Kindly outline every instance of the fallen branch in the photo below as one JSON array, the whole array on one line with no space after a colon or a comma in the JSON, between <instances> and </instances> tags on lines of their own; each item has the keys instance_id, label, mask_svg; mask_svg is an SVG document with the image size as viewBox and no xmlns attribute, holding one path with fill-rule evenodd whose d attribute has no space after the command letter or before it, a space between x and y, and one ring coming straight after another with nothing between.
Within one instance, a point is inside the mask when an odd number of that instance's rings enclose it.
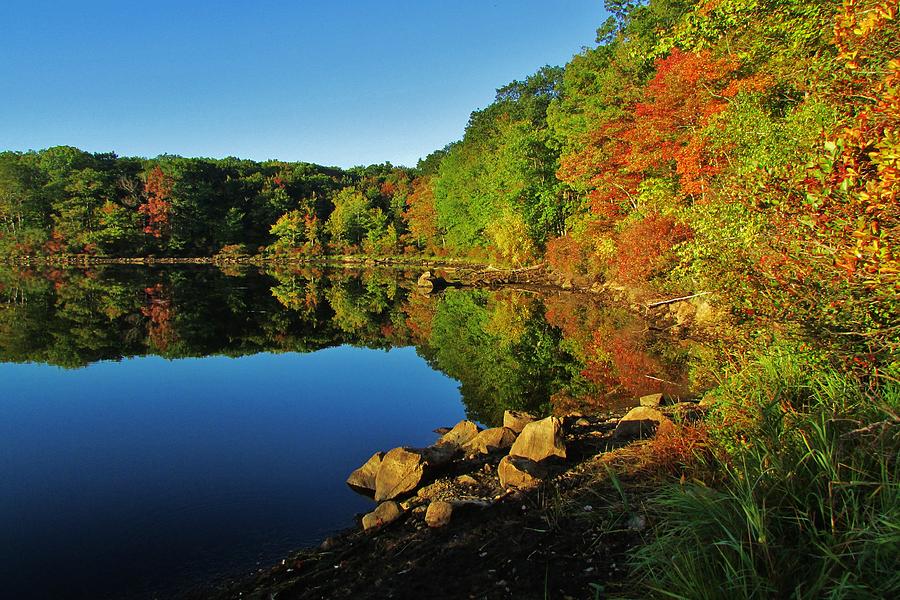
<instances>
[{"instance_id":1,"label":"fallen branch","mask_svg":"<svg viewBox=\"0 0 900 600\"><path fill-rule=\"evenodd\" d=\"M647 304L647 308L653 308L658 306L665 305L681 301L688 300L693 298L707 295L711 293L707 291L705 292L701 292L686 296L672 299L659 301Z\"/></svg>"}]
</instances>

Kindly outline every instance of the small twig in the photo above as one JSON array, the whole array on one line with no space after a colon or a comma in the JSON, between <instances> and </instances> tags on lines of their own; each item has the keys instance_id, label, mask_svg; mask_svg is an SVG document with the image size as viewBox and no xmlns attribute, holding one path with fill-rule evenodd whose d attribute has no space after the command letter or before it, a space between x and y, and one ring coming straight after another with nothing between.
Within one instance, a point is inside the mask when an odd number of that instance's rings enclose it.
<instances>
[{"instance_id":1,"label":"small twig","mask_svg":"<svg viewBox=\"0 0 900 600\"><path fill-rule=\"evenodd\" d=\"M644 377L652 380L677 386L680 384L677 384L677 383L663 379L648 375L645 374Z\"/></svg>"},{"instance_id":2,"label":"small twig","mask_svg":"<svg viewBox=\"0 0 900 600\"><path fill-rule=\"evenodd\" d=\"M651 308L663 305L665 305L698 297L710 294L711 292L701 292L686 296L672 299L659 301L647 304L647 308Z\"/></svg>"}]
</instances>

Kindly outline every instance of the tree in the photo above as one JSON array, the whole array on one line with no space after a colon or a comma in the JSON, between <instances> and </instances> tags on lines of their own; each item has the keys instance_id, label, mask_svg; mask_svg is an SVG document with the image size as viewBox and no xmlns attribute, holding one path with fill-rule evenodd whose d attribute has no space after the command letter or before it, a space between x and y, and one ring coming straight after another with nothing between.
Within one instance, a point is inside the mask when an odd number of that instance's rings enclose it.
<instances>
[{"instance_id":1,"label":"tree","mask_svg":"<svg viewBox=\"0 0 900 600\"><path fill-rule=\"evenodd\" d=\"M161 167L157 165L147 174L144 189L145 202L138 207L138 212L145 216L144 232L156 238L161 238L170 229L171 209L170 199L174 185L173 179L165 174Z\"/></svg>"}]
</instances>

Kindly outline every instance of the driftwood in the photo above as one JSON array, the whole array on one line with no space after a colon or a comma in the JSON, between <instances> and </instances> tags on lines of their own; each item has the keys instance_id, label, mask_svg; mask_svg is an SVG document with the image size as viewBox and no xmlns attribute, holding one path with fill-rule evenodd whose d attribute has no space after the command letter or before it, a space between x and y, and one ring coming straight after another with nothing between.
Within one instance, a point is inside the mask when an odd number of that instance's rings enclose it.
<instances>
[{"instance_id":1,"label":"driftwood","mask_svg":"<svg viewBox=\"0 0 900 600\"><path fill-rule=\"evenodd\" d=\"M497 269L493 267L489 267L483 270L472 272L461 278L466 285L481 284L491 285L492 284L524 284L531 283L533 274L539 276L545 267L545 263L538 263L540 264L514 269ZM537 280L543 281L542 276Z\"/></svg>"},{"instance_id":2,"label":"driftwood","mask_svg":"<svg viewBox=\"0 0 900 600\"><path fill-rule=\"evenodd\" d=\"M686 296L665 300L655 302L647 304L647 308L652 308L677 302L688 300L693 298L707 295L712 292L701 292Z\"/></svg>"}]
</instances>

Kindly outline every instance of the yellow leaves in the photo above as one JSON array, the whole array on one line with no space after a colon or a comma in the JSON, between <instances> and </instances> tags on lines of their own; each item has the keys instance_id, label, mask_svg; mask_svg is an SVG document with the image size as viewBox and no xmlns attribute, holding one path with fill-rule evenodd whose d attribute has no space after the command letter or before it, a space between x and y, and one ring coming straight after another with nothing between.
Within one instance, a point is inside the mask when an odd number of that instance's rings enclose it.
<instances>
[{"instance_id":1,"label":"yellow leaves","mask_svg":"<svg viewBox=\"0 0 900 600\"><path fill-rule=\"evenodd\" d=\"M526 224L520 215L510 210L506 210L501 217L491 222L486 229L486 232L499 252L502 258L516 265L522 265L535 256L536 249L527 230Z\"/></svg>"},{"instance_id":2,"label":"yellow leaves","mask_svg":"<svg viewBox=\"0 0 900 600\"><path fill-rule=\"evenodd\" d=\"M844 0L841 11L835 19L834 32L835 45L839 48L839 57L845 61L847 69L856 70L862 67L862 59L868 58L866 51L867 40L874 34L881 33L889 21L893 21L897 15L897 0L883 0L875 2L868 2L861 6L853 0Z\"/></svg>"}]
</instances>

